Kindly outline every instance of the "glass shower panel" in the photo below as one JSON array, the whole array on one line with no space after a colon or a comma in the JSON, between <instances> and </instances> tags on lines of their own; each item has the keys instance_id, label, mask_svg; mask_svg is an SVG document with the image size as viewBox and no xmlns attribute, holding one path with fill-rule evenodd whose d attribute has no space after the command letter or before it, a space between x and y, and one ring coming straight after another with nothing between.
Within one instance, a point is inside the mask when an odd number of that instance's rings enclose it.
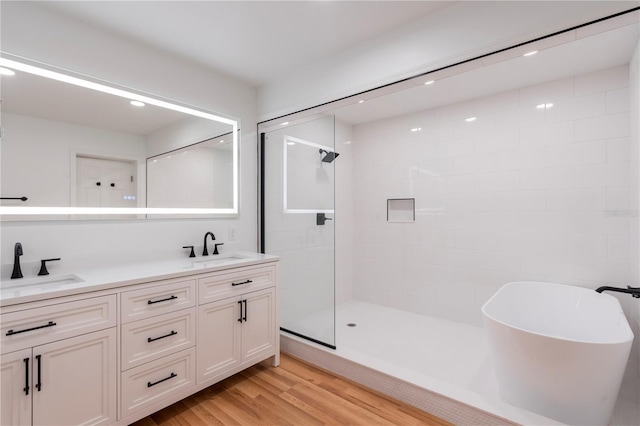
<instances>
[{"instance_id":1,"label":"glass shower panel","mask_svg":"<svg viewBox=\"0 0 640 426\"><path fill-rule=\"evenodd\" d=\"M265 253L281 256L281 276L280 307L281 329L291 333L330 347L335 347L335 243L334 226L335 162L338 155L335 151L335 123L333 115L319 119L262 133L263 179L264 220L262 248Z\"/></svg>"}]
</instances>

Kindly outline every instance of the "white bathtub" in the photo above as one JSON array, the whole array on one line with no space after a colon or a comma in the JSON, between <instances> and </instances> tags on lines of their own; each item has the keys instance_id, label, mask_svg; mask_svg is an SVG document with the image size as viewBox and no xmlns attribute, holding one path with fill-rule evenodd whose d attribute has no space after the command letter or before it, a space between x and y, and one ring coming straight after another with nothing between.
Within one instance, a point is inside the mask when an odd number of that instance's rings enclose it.
<instances>
[{"instance_id":1,"label":"white bathtub","mask_svg":"<svg viewBox=\"0 0 640 426\"><path fill-rule=\"evenodd\" d=\"M617 299L611 296L575 286L538 282L514 282L504 285L482 308L483 315L496 375L503 398L512 404L568 424L583 425L606 425L612 414L634 337Z\"/></svg>"}]
</instances>

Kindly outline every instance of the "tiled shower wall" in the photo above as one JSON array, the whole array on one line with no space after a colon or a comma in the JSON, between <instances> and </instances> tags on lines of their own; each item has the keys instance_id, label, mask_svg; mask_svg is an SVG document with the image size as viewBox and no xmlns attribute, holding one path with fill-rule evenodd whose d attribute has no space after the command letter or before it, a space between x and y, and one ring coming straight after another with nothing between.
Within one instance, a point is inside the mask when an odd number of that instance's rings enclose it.
<instances>
[{"instance_id":1,"label":"tiled shower wall","mask_svg":"<svg viewBox=\"0 0 640 426\"><path fill-rule=\"evenodd\" d=\"M627 285L631 276L630 247L630 160L629 67L625 65L585 75L580 75L400 117L359 125L354 128L354 298L420 313L481 325L481 305L504 283L520 280L552 281L594 288L602 284ZM416 223L386 223L386 199L415 197ZM538 109L540 103L553 103L553 107ZM478 117L471 123L464 119Z\"/></svg>"}]
</instances>

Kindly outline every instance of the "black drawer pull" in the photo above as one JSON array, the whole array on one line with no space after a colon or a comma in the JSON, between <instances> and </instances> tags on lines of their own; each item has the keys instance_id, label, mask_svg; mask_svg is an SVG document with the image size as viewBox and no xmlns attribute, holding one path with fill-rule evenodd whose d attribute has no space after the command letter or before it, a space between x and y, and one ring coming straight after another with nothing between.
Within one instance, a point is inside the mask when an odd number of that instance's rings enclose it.
<instances>
[{"instance_id":1,"label":"black drawer pull","mask_svg":"<svg viewBox=\"0 0 640 426\"><path fill-rule=\"evenodd\" d=\"M29 358L24 358L25 368L25 388L24 386L23 390L25 393L25 395L29 395L29 388L30 390L29 383Z\"/></svg>"},{"instance_id":2,"label":"black drawer pull","mask_svg":"<svg viewBox=\"0 0 640 426\"><path fill-rule=\"evenodd\" d=\"M240 317L238 318L238 322L243 322L243 308L242 301L238 301L237 303L239 304L240 308Z\"/></svg>"},{"instance_id":3,"label":"black drawer pull","mask_svg":"<svg viewBox=\"0 0 640 426\"><path fill-rule=\"evenodd\" d=\"M170 376L153 383L152 382L148 382L146 386L151 387L163 382L167 380L169 380L175 377L177 377L177 374L172 372Z\"/></svg>"},{"instance_id":4,"label":"black drawer pull","mask_svg":"<svg viewBox=\"0 0 640 426\"><path fill-rule=\"evenodd\" d=\"M173 295L167 298L154 301L150 300L148 300L148 303L149 305L162 302L173 300L178 298L177 296Z\"/></svg>"},{"instance_id":5,"label":"black drawer pull","mask_svg":"<svg viewBox=\"0 0 640 426\"><path fill-rule=\"evenodd\" d=\"M40 393L42 385L41 380L41 355L36 355L37 365L37 382L35 386Z\"/></svg>"},{"instance_id":6,"label":"black drawer pull","mask_svg":"<svg viewBox=\"0 0 640 426\"><path fill-rule=\"evenodd\" d=\"M244 313L243 318L242 318L245 323L247 320L247 299L243 300L244 308Z\"/></svg>"},{"instance_id":7,"label":"black drawer pull","mask_svg":"<svg viewBox=\"0 0 640 426\"><path fill-rule=\"evenodd\" d=\"M159 337L153 338L147 338L148 342L151 342L165 338L178 334L177 332L172 330L170 333Z\"/></svg>"},{"instance_id":8,"label":"black drawer pull","mask_svg":"<svg viewBox=\"0 0 640 426\"><path fill-rule=\"evenodd\" d=\"M12 329L7 331L6 336L8 336L22 333L36 330L44 328L51 327L56 325L56 323L52 321L49 321L48 324L34 327L27 329L15 331Z\"/></svg>"},{"instance_id":9,"label":"black drawer pull","mask_svg":"<svg viewBox=\"0 0 640 426\"><path fill-rule=\"evenodd\" d=\"M248 279L248 280L241 282L237 283L233 282L232 285L232 286L236 286L246 284L252 283L252 280Z\"/></svg>"}]
</instances>

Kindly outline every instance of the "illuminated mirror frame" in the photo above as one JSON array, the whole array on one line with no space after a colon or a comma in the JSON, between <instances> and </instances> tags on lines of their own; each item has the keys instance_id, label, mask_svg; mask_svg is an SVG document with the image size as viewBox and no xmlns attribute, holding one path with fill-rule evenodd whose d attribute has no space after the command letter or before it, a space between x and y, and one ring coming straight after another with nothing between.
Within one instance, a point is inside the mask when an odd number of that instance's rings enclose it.
<instances>
[{"instance_id":1,"label":"illuminated mirror frame","mask_svg":"<svg viewBox=\"0 0 640 426\"><path fill-rule=\"evenodd\" d=\"M0 216L10 215L155 215L165 216L170 215L237 215L239 211L239 160L238 121L188 106L148 96L148 95L110 86L100 82L90 80L85 76L72 76L70 72L64 70L64 73L25 63L29 61L19 57L20 61L8 58L14 56L1 52L0 66L7 68L32 74L124 98L139 101L151 105L230 125L232 126L233 148L233 208L139 208L122 207L118 208L100 207L34 207L0 206Z\"/></svg>"}]
</instances>

